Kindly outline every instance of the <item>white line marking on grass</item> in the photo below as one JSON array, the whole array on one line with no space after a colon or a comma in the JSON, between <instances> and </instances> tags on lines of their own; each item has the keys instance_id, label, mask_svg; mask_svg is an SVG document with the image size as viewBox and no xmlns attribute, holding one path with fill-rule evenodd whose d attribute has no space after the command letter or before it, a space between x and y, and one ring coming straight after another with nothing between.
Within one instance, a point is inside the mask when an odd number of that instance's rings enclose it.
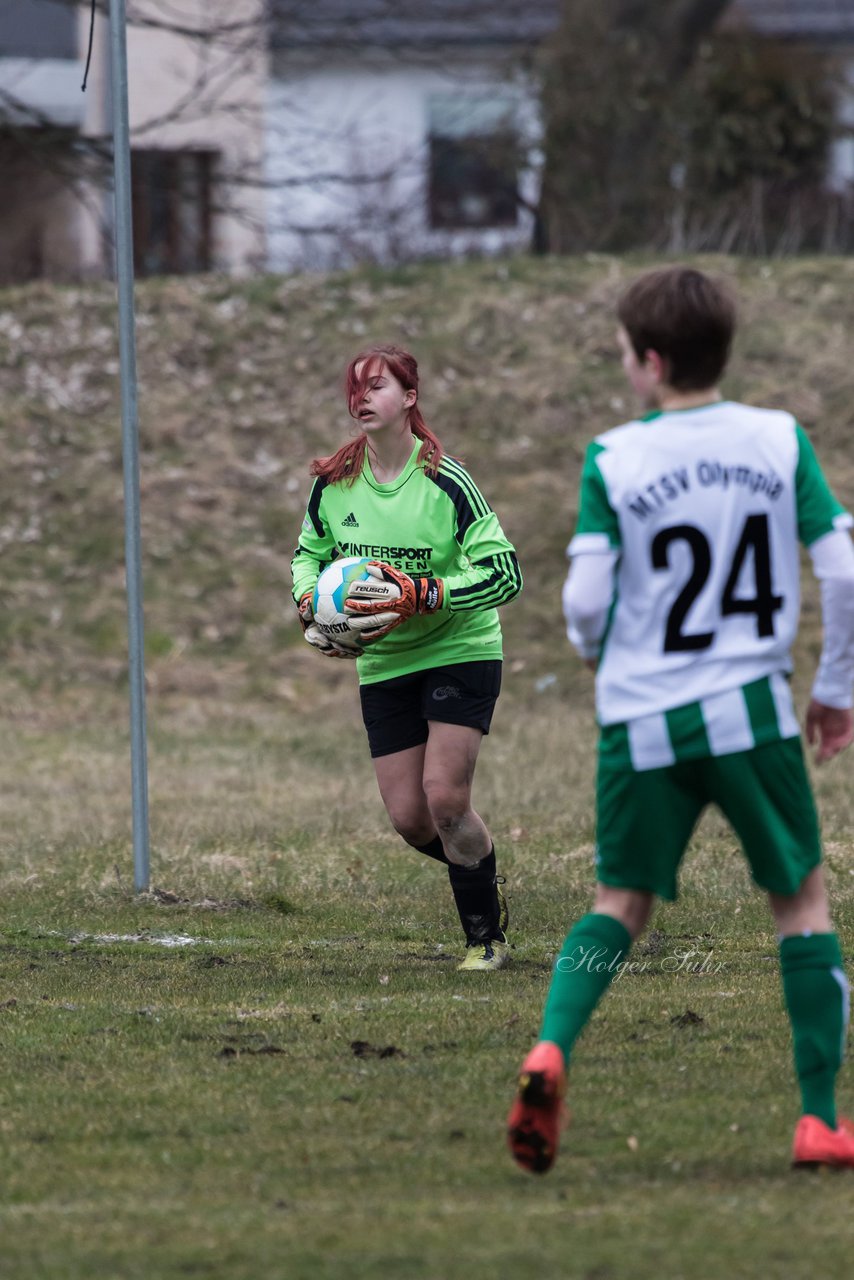
<instances>
[{"instance_id":1,"label":"white line marking on grass","mask_svg":"<svg viewBox=\"0 0 854 1280\"><path fill-rule=\"evenodd\" d=\"M151 934L146 932L126 934L100 934L78 933L67 935L53 929L41 935L60 938L72 945L88 942L99 944L124 943L140 943L175 948L200 945L221 946L238 945L238 939L218 939L199 937L183 934Z\"/></svg>"}]
</instances>

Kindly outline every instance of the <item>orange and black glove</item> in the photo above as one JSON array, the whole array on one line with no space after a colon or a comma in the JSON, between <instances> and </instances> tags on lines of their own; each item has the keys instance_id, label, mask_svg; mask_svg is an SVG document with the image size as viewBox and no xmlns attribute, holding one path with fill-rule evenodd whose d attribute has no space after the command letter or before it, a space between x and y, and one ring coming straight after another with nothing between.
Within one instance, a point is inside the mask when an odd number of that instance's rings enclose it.
<instances>
[{"instance_id":1,"label":"orange and black glove","mask_svg":"<svg viewBox=\"0 0 854 1280\"><path fill-rule=\"evenodd\" d=\"M300 623L304 634L313 623L314 618L313 601L313 591L310 590L303 593L296 605Z\"/></svg>"},{"instance_id":2,"label":"orange and black glove","mask_svg":"<svg viewBox=\"0 0 854 1280\"><path fill-rule=\"evenodd\" d=\"M441 608L444 598L444 584L442 580L431 576L412 576L384 562L372 561L365 567L371 578L350 583L344 605L345 612L364 618L383 611L397 616L380 628L371 630L370 641L380 638L414 615L431 615Z\"/></svg>"}]
</instances>

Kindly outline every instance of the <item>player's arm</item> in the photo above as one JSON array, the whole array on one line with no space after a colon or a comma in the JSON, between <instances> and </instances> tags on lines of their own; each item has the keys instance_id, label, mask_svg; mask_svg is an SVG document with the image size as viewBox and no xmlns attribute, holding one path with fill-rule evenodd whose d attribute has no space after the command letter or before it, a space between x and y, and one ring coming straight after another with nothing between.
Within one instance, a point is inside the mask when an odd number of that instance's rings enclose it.
<instances>
[{"instance_id":1,"label":"player's arm","mask_svg":"<svg viewBox=\"0 0 854 1280\"><path fill-rule=\"evenodd\" d=\"M475 533L470 527L461 545L468 565L463 572L445 577L410 575L386 563L374 562L368 565L370 580L351 584L345 606L346 611L356 616L368 616L388 609L398 617L382 630L372 632L377 639L411 616L490 609L506 603L521 591L522 579L515 551L503 533L493 512Z\"/></svg>"},{"instance_id":2,"label":"player's arm","mask_svg":"<svg viewBox=\"0 0 854 1280\"><path fill-rule=\"evenodd\" d=\"M490 508L484 513L467 523L458 540L467 565L462 572L450 575L445 580L446 606L451 613L493 608L506 604L517 596L522 588L522 576L515 549L505 535L497 517Z\"/></svg>"},{"instance_id":3,"label":"player's arm","mask_svg":"<svg viewBox=\"0 0 854 1280\"><path fill-rule=\"evenodd\" d=\"M336 545L323 516L322 499L325 483L318 478L313 486L297 544L291 562L294 601L305 640L325 656L352 659L357 656L354 651L337 645L314 625L312 600L315 585L323 569L333 558Z\"/></svg>"},{"instance_id":4,"label":"player's arm","mask_svg":"<svg viewBox=\"0 0 854 1280\"><path fill-rule=\"evenodd\" d=\"M614 573L620 554L610 548L599 552L581 552L574 556L562 590L562 602L568 638L584 661L593 667L599 658L614 594Z\"/></svg>"},{"instance_id":5,"label":"player's arm","mask_svg":"<svg viewBox=\"0 0 854 1280\"><path fill-rule=\"evenodd\" d=\"M817 745L816 759L820 763L833 757L854 741L854 724L852 720L852 690L854 686L854 546L848 533L840 529L832 531L809 546L814 571L821 584L823 647L807 713L806 730L808 743Z\"/></svg>"},{"instance_id":6,"label":"player's arm","mask_svg":"<svg viewBox=\"0 0 854 1280\"><path fill-rule=\"evenodd\" d=\"M802 429L798 426L798 463L796 475L796 498L799 536L810 554L813 570L821 585L823 647L807 713L806 728L808 743L817 745L816 760L820 763L835 756L854 740L852 717L852 690L854 686L854 546L847 531L854 522L832 493L809 441Z\"/></svg>"},{"instance_id":7,"label":"player's arm","mask_svg":"<svg viewBox=\"0 0 854 1280\"><path fill-rule=\"evenodd\" d=\"M416 614L434 614L440 611L455 612L489 609L506 603L518 594L522 586L522 578L515 550L503 531L497 517L466 471L452 460L446 460L434 481L454 507L455 539L462 553L464 569L443 579L430 576L412 576L380 562L371 567L372 580L367 583L353 583L344 608L356 615L390 609L397 612L401 621Z\"/></svg>"},{"instance_id":8,"label":"player's arm","mask_svg":"<svg viewBox=\"0 0 854 1280\"><path fill-rule=\"evenodd\" d=\"M588 447L582 470L578 520L576 530L567 550L571 565L563 587L562 601L568 637L588 666L595 667L601 652L614 595L616 567L620 559L621 539L618 518L610 502L606 485L597 460L603 447L595 442Z\"/></svg>"},{"instance_id":9,"label":"player's arm","mask_svg":"<svg viewBox=\"0 0 854 1280\"><path fill-rule=\"evenodd\" d=\"M318 479L313 486L297 543L291 562L294 601L298 608L306 595L312 593L318 578L324 567L333 560L336 545L323 516L323 492L326 486L324 480Z\"/></svg>"},{"instance_id":10,"label":"player's arm","mask_svg":"<svg viewBox=\"0 0 854 1280\"><path fill-rule=\"evenodd\" d=\"M523 585L521 571L514 547L505 534L495 513L465 468L453 459L445 459L434 481L454 508L454 537L461 551L462 569L446 578L444 607L451 613L490 609L506 604L519 594Z\"/></svg>"}]
</instances>

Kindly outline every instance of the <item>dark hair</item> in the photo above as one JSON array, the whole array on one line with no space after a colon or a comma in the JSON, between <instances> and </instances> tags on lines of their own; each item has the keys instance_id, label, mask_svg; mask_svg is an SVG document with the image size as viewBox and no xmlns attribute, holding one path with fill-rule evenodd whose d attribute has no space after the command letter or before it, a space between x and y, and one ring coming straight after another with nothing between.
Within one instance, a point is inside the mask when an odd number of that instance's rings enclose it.
<instances>
[{"instance_id":1,"label":"dark hair","mask_svg":"<svg viewBox=\"0 0 854 1280\"><path fill-rule=\"evenodd\" d=\"M355 418L359 401L371 379L385 366L405 390L414 390L417 394L419 382L417 362L410 352L395 345L378 345L358 354L349 364L346 376L346 391L349 413ZM309 471L312 475L326 478L330 484L341 482L352 485L362 471L367 443L366 435L361 433L329 457L315 459ZM427 426L417 402L408 410L407 424L413 436L423 441L416 460L431 474L436 474L444 451L438 439ZM363 365L361 372L357 374L358 365Z\"/></svg>"},{"instance_id":2,"label":"dark hair","mask_svg":"<svg viewBox=\"0 0 854 1280\"><path fill-rule=\"evenodd\" d=\"M696 269L675 266L649 272L633 282L619 299L618 316L640 361L650 349L667 361L666 381L675 389L682 391L704 390L715 385L727 364L736 323L736 304L728 289Z\"/></svg>"}]
</instances>

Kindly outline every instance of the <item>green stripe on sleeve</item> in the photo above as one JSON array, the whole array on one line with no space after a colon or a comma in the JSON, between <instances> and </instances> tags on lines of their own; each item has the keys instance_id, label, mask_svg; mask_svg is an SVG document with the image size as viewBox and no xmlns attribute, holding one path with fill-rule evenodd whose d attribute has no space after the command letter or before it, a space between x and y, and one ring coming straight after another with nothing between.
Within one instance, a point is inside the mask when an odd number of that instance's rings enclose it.
<instances>
[{"instance_id":1,"label":"green stripe on sleeve","mask_svg":"<svg viewBox=\"0 0 854 1280\"><path fill-rule=\"evenodd\" d=\"M799 540L807 547L836 528L844 526L838 520L847 514L830 489L810 441L800 425L795 425L798 444L798 460L795 479L798 531Z\"/></svg>"},{"instance_id":2,"label":"green stripe on sleeve","mask_svg":"<svg viewBox=\"0 0 854 1280\"><path fill-rule=\"evenodd\" d=\"M592 533L606 534L611 548L618 548L622 545L618 518L610 502L605 481L598 466L597 458L604 450L603 446L593 441L588 447L581 474L579 513L575 536Z\"/></svg>"}]
</instances>

